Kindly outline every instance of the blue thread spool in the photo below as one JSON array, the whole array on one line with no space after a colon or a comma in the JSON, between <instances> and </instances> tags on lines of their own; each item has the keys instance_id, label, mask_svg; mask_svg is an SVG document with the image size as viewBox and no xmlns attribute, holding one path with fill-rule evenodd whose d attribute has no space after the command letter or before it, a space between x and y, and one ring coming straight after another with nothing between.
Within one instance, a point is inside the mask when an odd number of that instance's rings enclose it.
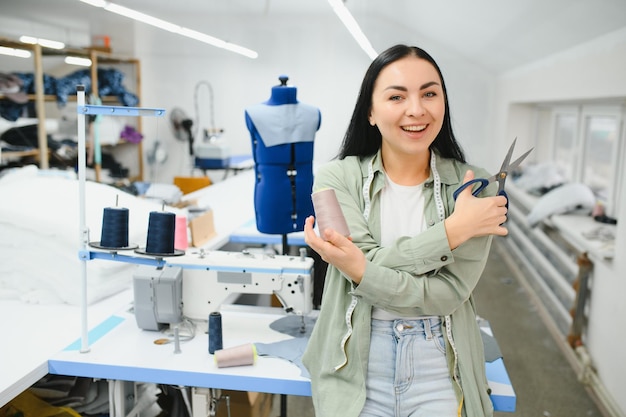
<instances>
[{"instance_id":1,"label":"blue thread spool","mask_svg":"<svg viewBox=\"0 0 626 417\"><path fill-rule=\"evenodd\" d=\"M149 220L146 249L146 253L153 254L170 254L174 253L175 230L175 214L168 212L156 212L152 211L149 216Z\"/></svg>"},{"instance_id":2,"label":"blue thread spool","mask_svg":"<svg viewBox=\"0 0 626 417\"><path fill-rule=\"evenodd\" d=\"M213 312L209 314L208 323L208 331L209 353L214 355L214 352L223 348L222 331L222 318L220 312Z\"/></svg>"},{"instance_id":3,"label":"blue thread spool","mask_svg":"<svg viewBox=\"0 0 626 417\"><path fill-rule=\"evenodd\" d=\"M127 208L119 207L104 208L103 216L100 246L107 248L121 248L128 247L129 243L129 211Z\"/></svg>"}]
</instances>

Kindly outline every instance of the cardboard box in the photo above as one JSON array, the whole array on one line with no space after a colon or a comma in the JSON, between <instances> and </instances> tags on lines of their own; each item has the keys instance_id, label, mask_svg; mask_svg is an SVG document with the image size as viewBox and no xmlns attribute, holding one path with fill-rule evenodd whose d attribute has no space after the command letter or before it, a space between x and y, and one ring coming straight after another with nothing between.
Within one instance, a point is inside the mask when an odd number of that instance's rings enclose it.
<instances>
[{"instance_id":1,"label":"cardboard box","mask_svg":"<svg viewBox=\"0 0 626 417\"><path fill-rule=\"evenodd\" d=\"M213 211L209 209L205 212L189 221L189 226L191 233L192 246L197 247L197 248L202 246L209 240L215 236L216 232L214 224Z\"/></svg>"},{"instance_id":2,"label":"cardboard box","mask_svg":"<svg viewBox=\"0 0 626 417\"><path fill-rule=\"evenodd\" d=\"M212 181L207 177L186 177L176 176L174 179L174 183L181 191L185 195L198 190L212 185Z\"/></svg>"},{"instance_id":3,"label":"cardboard box","mask_svg":"<svg viewBox=\"0 0 626 417\"><path fill-rule=\"evenodd\" d=\"M224 397L229 395L230 401L230 417L267 417L271 414L273 399L273 394L265 393L226 390L222 390L222 399L220 400L217 408L216 417L228 417L227 405Z\"/></svg>"}]
</instances>

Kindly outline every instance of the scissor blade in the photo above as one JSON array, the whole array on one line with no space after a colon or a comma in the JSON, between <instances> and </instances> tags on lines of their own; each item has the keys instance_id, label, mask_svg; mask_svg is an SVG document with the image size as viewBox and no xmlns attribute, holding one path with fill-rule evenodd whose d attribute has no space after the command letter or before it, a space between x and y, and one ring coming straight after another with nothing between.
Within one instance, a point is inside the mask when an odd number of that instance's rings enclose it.
<instances>
[{"instance_id":1,"label":"scissor blade","mask_svg":"<svg viewBox=\"0 0 626 417\"><path fill-rule=\"evenodd\" d=\"M509 172L513 171L518 166L519 166L522 161L531 153L534 148L532 148L518 158L505 169Z\"/></svg>"},{"instance_id":2,"label":"scissor blade","mask_svg":"<svg viewBox=\"0 0 626 417\"><path fill-rule=\"evenodd\" d=\"M506 171L510 161L516 143L517 137L513 140L513 141L504 159L500 170L501 172Z\"/></svg>"}]
</instances>

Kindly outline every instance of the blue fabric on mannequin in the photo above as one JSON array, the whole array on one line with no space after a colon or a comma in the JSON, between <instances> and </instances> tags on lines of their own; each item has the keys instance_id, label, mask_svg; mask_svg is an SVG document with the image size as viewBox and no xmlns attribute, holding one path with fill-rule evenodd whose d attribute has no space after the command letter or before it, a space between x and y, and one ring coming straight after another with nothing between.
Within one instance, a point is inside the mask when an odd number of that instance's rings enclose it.
<instances>
[{"instance_id":1,"label":"blue fabric on mannequin","mask_svg":"<svg viewBox=\"0 0 626 417\"><path fill-rule=\"evenodd\" d=\"M315 134L321 123L320 111L313 106L297 102L296 96L297 88L286 85L286 77L281 77L281 85L273 87L271 96L268 101L248 107L245 112L246 124L251 136L256 178L254 199L257 229L262 233L275 234L285 234L303 230L305 218L314 213L311 198L313 179L313 171L312 166Z\"/></svg>"}]
</instances>

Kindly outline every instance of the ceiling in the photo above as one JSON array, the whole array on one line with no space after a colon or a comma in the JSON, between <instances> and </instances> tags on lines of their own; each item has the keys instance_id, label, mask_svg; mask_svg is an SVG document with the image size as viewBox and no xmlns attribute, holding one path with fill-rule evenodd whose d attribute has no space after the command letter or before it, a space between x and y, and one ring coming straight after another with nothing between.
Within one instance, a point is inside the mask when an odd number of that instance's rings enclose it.
<instances>
[{"instance_id":1,"label":"ceiling","mask_svg":"<svg viewBox=\"0 0 626 417\"><path fill-rule=\"evenodd\" d=\"M368 23L362 25L366 35L375 29L375 19L383 18L390 22L440 45L491 72L500 73L526 64L622 28L626 27L626 0L439 0L344 0L356 19ZM278 16L283 15L327 16L334 20L332 9L326 0L111 0L122 5L167 20L171 16L181 16L184 9L196 15L201 14ZM0 14L27 19L39 19L43 22L71 26L73 22L91 19L126 19L73 0L1 0ZM384 46L373 44L374 48L380 50ZM185 22L176 21L175 23L185 26ZM34 14L32 10L38 10L41 14Z\"/></svg>"}]
</instances>

